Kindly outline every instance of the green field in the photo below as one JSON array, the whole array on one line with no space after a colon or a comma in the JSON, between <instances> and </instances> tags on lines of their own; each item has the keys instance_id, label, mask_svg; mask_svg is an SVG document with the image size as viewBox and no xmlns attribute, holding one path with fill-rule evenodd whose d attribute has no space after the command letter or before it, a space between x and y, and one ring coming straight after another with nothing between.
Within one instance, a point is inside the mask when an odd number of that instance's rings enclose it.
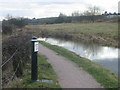
<instances>
[{"instance_id":1,"label":"green field","mask_svg":"<svg viewBox=\"0 0 120 90\"><path fill-rule=\"evenodd\" d=\"M40 35L44 37L52 37L61 38L70 39L76 41L74 40L79 41L83 40L82 41L97 43L98 44L112 46L117 47L118 45L118 23L102 22L98 22L94 23L68 23L58 24L54 24L38 25L29 25L25 27L25 29L29 29L28 32L31 31L33 31L35 34L37 31L37 35L40 36Z\"/></svg>"},{"instance_id":2,"label":"green field","mask_svg":"<svg viewBox=\"0 0 120 90\"><path fill-rule=\"evenodd\" d=\"M100 65L96 63L91 61L88 59L80 57L74 53L69 51L68 50L58 46L49 44L45 42L40 41L40 43L49 48L53 50L63 56L67 58L71 61L76 63L79 67L81 67L90 74L103 86L105 87L103 88L118 88L118 78L114 73L109 70L108 70Z\"/></svg>"},{"instance_id":3,"label":"green field","mask_svg":"<svg viewBox=\"0 0 120 90\"><path fill-rule=\"evenodd\" d=\"M15 79L15 80L10 82L6 87L7 88L60 88L60 85L56 82L58 82L57 79L57 77L51 65L49 64L44 56L39 56L38 61L39 61L38 64L38 79L41 80L50 80L54 81L52 83L42 82L32 82L31 79L31 64L27 64L26 67L26 69L24 71L24 76L20 78Z\"/></svg>"}]
</instances>

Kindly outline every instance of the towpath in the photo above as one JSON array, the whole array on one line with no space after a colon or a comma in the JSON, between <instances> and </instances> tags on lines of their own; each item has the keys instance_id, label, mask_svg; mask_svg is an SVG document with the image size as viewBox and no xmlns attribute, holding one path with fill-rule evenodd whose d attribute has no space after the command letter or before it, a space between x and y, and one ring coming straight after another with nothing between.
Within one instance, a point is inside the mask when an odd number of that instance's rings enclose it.
<instances>
[{"instance_id":1,"label":"towpath","mask_svg":"<svg viewBox=\"0 0 120 90\"><path fill-rule=\"evenodd\" d=\"M56 73L58 77L58 81L62 88L102 88L102 87L91 75L86 72L81 68L80 69L77 65L66 58L58 54L52 50L47 48L48 47L42 46L44 45L39 44L39 54L46 56L46 57L48 61L52 66Z\"/></svg>"}]
</instances>

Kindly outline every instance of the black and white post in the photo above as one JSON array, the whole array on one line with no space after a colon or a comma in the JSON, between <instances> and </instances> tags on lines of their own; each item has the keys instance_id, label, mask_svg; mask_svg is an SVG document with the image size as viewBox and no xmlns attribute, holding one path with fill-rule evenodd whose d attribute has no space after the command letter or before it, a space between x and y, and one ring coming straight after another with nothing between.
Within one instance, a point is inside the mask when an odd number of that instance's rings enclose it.
<instances>
[{"instance_id":1,"label":"black and white post","mask_svg":"<svg viewBox=\"0 0 120 90\"><path fill-rule=\"evenodd\" d=\"M31 77L32 81L37 81L38 77L38 60L36 59L38 59L37 55L38 49L38 42L36 37L33 37L31 41L32 43L32 60L31 73Z\"/></svg>"}]
</instances>

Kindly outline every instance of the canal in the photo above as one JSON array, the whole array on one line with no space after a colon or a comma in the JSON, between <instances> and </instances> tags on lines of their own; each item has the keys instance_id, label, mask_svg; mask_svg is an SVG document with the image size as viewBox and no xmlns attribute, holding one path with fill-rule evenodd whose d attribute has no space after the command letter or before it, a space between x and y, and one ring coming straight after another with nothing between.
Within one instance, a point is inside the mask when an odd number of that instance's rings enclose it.
<instances>
[{"instance_id":1,"label":"canal","mask_svg":"<svg viewBox=\"0 0 120 90\"><path fill-rule=\"evenodd\" d=\"M50 38L40 38L37 40L42 40L53 45L57 45L65 48L77 54L77 55L81 55L79 56L84 57L90 59L92 61L96 62L100 64L104 67L112 71L113 72L117 75L118 75L118 51L119 49L117 48L105 46L101 46L96 44L91 43L79 42L62 39Z\"/></svg>"}]
</instances>

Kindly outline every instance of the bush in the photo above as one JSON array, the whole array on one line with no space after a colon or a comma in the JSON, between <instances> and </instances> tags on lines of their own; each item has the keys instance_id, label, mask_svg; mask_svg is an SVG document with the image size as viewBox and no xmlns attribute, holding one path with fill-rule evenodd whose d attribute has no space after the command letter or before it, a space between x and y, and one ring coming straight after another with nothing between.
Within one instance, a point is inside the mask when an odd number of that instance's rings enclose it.
<instances>
[{"instance_id":1,"label":"bush","mask_svg":"<svg viewBox=\"0 0 120 90\"><path fill-rule=\"evenodd\" d=\"M26 25L27 25L27 22L25 20L27 19L21 18L12 18L8 20L3 20L2 23L2 30L3 34L12 34L12 31L13 27L22 28Z\"/></svg>"},{"instance_id":2,"label":"bush","mask_svg":"<svg viewBox=\"0 0 120 90\"><path fill-rule=\"evenodd\" d=\"M19 28L21 28L25 26L26 24L25 19L23 18L13 18L9 20L8 19L8 23Z\"/></svg>"},{"instance_id":3,"label":"bush","mask_svg":"<svg viewBox=\"0 0 120 90\"><path fill-rule=\"evenodd\" d=\"M12 34L12 26L10 25L4 25L3 23L2 28L2 33L5 34Z\"/></svg>"},{"instance_id":4,"label":"bush","mask_svg":"<svg viewBox=\"0 0 120 90\"><path fill-rule=\"evenodd\" d=\"M12 67L11 70L15 71L19 63L19 67L16 73L17 78L18 77L21 77L23 75L23 71L24 67L28 61L29 62L30 62L31 46L30 48L31 44L30 46L31 41L30 43L31 36L29 35L20 35L22 36L11 37L4 40L3 39L2 46L3 54L2 59L3 57L2 61L4 62L10 58L17 49L18 49L18 50L15 55L10 62L12 63L13 69ZM3 69L3 73L8 69L10 69L10 64L11 63L7 63L4 67L3 65L2 71ZM5 78L4 75L3 77Z\"/></svg>"}]
</instances>

